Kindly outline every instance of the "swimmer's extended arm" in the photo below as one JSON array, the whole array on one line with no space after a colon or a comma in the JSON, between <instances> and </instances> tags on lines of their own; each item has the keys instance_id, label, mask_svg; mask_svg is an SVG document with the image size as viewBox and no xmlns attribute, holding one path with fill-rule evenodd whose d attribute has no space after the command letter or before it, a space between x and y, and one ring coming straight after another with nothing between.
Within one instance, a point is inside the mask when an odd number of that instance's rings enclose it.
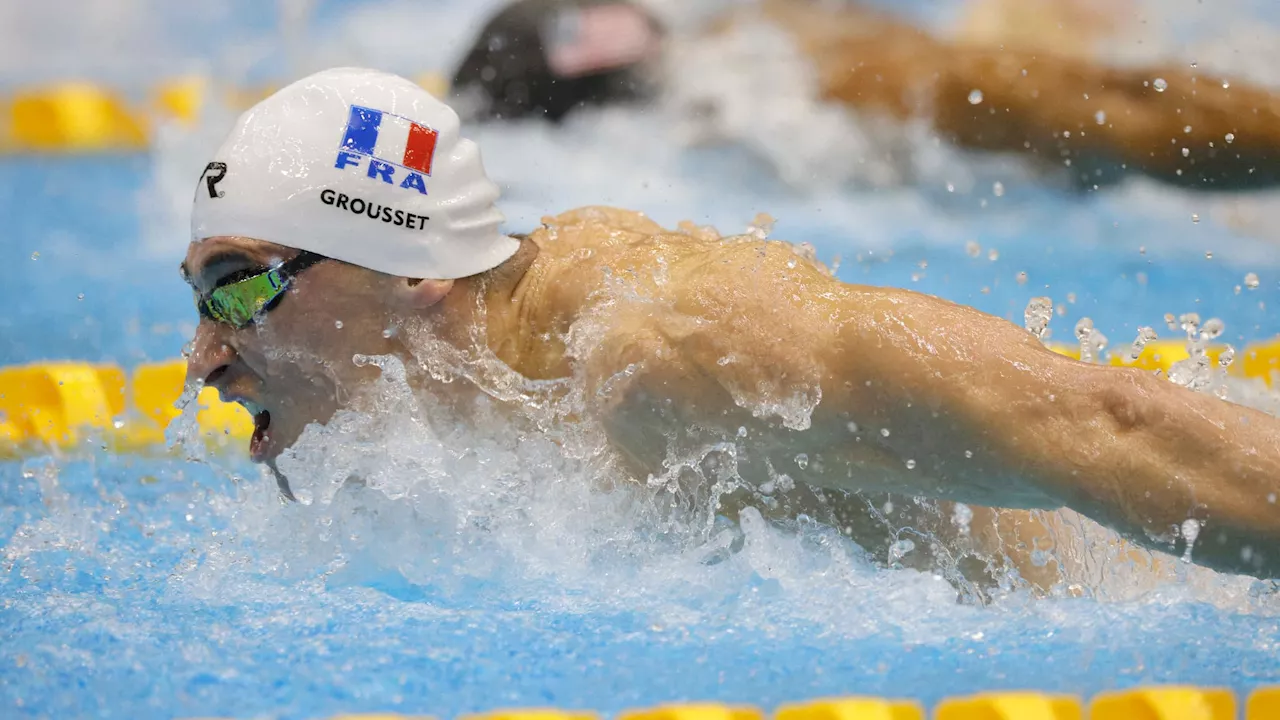
<instances>
[{"instance_id":1,"label":"swimmer's extended arm","mask_svg":"<svg viewBox=\"0 0 1280 720\"><path fill-rule=\"evenodd\" d=\"M1185 546L1170 533L1189 519L1203 521L1191 553L1192 560L1224 571L1280 576L1280 504L1271 501L1280 490L1280 419L1189 391L1142 371L1085 364L1051 353L1028 333L1009 322L939 299L905 291L842 285L779 244L747 246L691 268L671 270L678 279L668 311L660 304L623 305L606 335L594 344L589 388L607 400L615 436L645 465L662 465L666 422L725 428L728 438L741 425L777 466L812 484L850 489L886 490L992 506L1071 508L1147 546L1181 554ZM802 471L792 459L801 451L824 459Z\"/></svg>"},{"instance_id":2,"label":"swimmer's extended arm","mask_svg":"<svg viewBox=\"0 0 1280 720\"><path fill-rule=\"evenodd\" d=\"M897 402L922 395L948 410L938 419L915 413L949 455L939 459L942 477L965 485L974 479L955 458L954 443L971 443L987 462L983 474L1017 478L1064 505L1151 548L1184 553L1184 527L1195 533L1191 556L1194 561L1224 571L1280 577L1280 418L1181 388L1144 370L1086 364L1052 353L1019 327L972 309L901 291L884 291L896 299L895 324L881 323L875 332L900 339L875 363L884 382L903 391ZM918 351L900 340L912 336L936 339L938 353Z\"/></svg>"},{"instance_id":3,"label":"swimmer's extended arm","mask_svg":"<svg viewBox=\"0 0 1280 720\"><path fill-rule=\"evenodd\" d=\"M1101 184L1127 171L1144 173L1171 183L1198 189L1234 189L1263 187L1280 183L1280 95L1209 70L1174 67L1111 68L1085 58L1056 55L1043 48L1021 50L1001 44L963 44L940 40L911 25L851 5L831 6L800 0L772 0L764 4L771 20L788 30L815 65L823 95L866 112L879 112L903 119L921 117L931 120L938 135L965 147L1025 154L1050 164L1069 167L1080 185Z\"/></svg>"}]
</instances>

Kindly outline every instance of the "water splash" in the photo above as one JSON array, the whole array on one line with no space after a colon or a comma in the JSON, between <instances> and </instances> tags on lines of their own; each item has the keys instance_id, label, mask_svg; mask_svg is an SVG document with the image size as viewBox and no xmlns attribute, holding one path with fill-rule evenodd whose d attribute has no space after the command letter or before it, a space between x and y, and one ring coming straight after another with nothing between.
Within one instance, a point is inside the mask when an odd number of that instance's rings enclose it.
<instances>
[{"instance_id":1,"label":"water splash","mask_svg":"<svg viewBox=\"0 0 1280 720\"><path fill-rule=\"evenodd\" d=\"M170 447L180 449L188 460L199 461L207 459L208 451L199 422L199 404L197 400L204 387L203 381L197 380L184 386L182 393L174 403L174 407L179 410L179 414L165 429L166 444Z\"/></svg>"},{"instance_id":2,"label":"water splash","mask_svg":"<svg viewBox=\"0 0 1280 720\"><path fill-rule=\"evenodd\" d=\"M1044 341L1050 336L1048 326L1053 316L1053 300L1048 297L1038 297L1030 300L1024 311L1024 327L1039 340Z\"/></svg>"},{"instance_id":3,"label":"water splash","mask_svg":"<svg viewBox=\"0 0 1280 720\"><path fill-rule=\"evenodd\" d=\"M1078 321L1075 327L1075 334L1079 343L1080 357L1081 361L1089 363L1103 363L1102 353L1108 342L1106 336L1095 328L1091 319L1086 317Z\"/></svg>"},{"instance_id":4,"label":"water splash","mask_svg":"<svg viewBox=\"0 0 1280 720\"><path fill-rule=\"evenodd\" d=\"M767 213L758 213L747 227L744 233L746 236L754 240L761 241L767 240L776 222L774 218Z\"/></svg>"},{"instance_id":5,"label":"water splash","mask_svg":"<svg viewBox=\"0 0 1280 720\"><path fill-rule=\"evenodd\" d=\"M1186 335L1186 347L1189 357L1173 364L1169 371L1169 380L1188 389L1199 391L1208 389L1215 379L1211 361L1207 353L1207 343L1222 333L1223 325L1220 320L1212 319L1201 328L1201 321L1198 313L1187 313L1178 317L1179 327Z\"/></svg>"},{"instance_id":6,"label":"water splash","mask_svg":"<svg viewBox=\"0 0 1280 720\"><path fill-rule=\"evenodd\" d=\"M1152 327L1143 326L1139 328L1138 334L1124 357L1125 362L1132 363L1138 360L1147 344L1159 338L1156 332Z\"/></svg>"}]
</instances>

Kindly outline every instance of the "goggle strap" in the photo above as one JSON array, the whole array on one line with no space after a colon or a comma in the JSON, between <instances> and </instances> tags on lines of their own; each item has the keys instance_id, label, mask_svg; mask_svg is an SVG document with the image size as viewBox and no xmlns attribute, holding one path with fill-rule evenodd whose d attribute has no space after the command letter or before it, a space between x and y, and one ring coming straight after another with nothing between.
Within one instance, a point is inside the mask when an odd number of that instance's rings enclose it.
<instances>
[{"instance_id":1,"label":"goggle strap","mask_svg":"<svg viewBox=\"0 0 1280 720\"><path fill-rule=\"evenodd\" d=\"M279 271L283 279L287 279L320 262L324 261L327 257L308 251L302 250L292 258L278 266L275 269Z\"/></svg>"}]
</instances>

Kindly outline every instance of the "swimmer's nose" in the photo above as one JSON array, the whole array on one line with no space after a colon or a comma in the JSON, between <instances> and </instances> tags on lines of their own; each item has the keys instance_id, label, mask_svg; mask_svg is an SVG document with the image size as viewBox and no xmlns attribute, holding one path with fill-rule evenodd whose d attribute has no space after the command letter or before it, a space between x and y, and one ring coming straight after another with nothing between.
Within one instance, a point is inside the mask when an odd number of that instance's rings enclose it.
<instances>
[{"instance_id":1,"label":"swimmer's nose","mask_svg":"<svg viewBox=\"0 0 1280 720\"><path fill-rule=\"evenodd\" d=\"M198 382L220 389L219 382L238 355L235 350L228 342L216 324L208 320L202 320L197 328L187 366L186 382L188 386Z\"/></svg>"}]
</instances>

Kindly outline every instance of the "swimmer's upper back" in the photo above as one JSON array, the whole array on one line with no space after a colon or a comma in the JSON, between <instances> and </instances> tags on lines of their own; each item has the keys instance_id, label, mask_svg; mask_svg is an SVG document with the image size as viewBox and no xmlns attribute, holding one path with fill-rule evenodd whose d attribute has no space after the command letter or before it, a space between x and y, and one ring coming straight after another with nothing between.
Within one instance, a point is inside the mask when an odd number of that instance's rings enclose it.
<instances>
[{"instance_id":1,"label":"swimmer's upper back","mask_svg":"<svg viewBox=\"0 0 1280 720\"><path fill-rule=\"evenodd\" d=\"M670 231L639 212L607 207L590 206L543 218L543 225L527 237L539 247L539 254L512 298L520 305L521 335L518 368L526 376L538 378L565 376L569 370L565 337L577 323L592 316L605 323L623 306L649 305L653 312L704 317L717 314L709 307L722 305L726 296L742 296L747 283L755 289L751 295L767 302L770 292L760 292L760 283L778 275L760 270L785 268L788 275L798 274L811 280L829 281L829 275L805 260L787 243L757 240L748 236L720 237L715 231L688 226Z\"/></svg>"}]
</instances>

